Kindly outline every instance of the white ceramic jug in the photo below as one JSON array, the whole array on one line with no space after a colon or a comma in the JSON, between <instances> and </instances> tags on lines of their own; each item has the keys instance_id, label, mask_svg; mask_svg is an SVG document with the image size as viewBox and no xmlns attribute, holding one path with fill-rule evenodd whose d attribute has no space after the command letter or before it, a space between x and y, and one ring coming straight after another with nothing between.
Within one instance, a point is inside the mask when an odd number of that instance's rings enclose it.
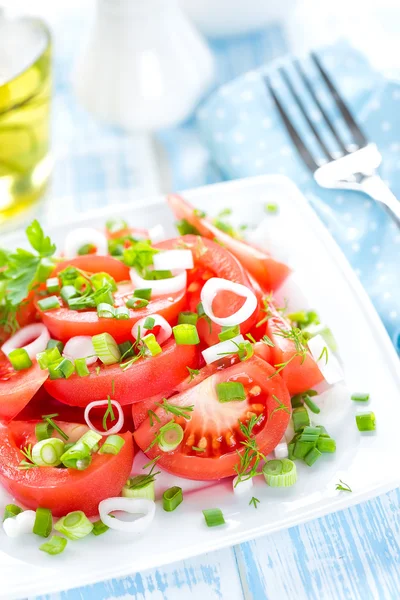
<instances>
[{"instance_id":1,"label":"white ceramic jug","mask_svg":"<svg viewBox=\"0 0 400 600\"><path fill-rule=\"evenodd\" d=\"M206 44L183 13L175 0L97 0L97 13L86 51L78 61L74 74L73 83L77 96L86 108L104 120L130 130L153 130L177 124L189 116L213 79L213 58Z\"/></svg>"}]
</instances>

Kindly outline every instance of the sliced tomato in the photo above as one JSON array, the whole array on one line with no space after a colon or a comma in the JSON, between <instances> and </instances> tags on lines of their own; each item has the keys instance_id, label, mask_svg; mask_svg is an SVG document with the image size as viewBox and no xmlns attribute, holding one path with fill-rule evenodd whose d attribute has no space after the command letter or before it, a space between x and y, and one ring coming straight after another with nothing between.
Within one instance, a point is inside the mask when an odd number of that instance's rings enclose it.
<instances>
[{"instance_id":1,"label":"sliced tomato","mask_svg":"<svg viewBox=\"0 0 400 600\"><path fill-rule=\"evenodd\" d=\"M119 434L124 438L125 444L117 455L94 453L90 467L83 471L64 468L39 467L21 471L18 467L22 457L20 450L30 443L35 443L36 439L34 431L37 421L12 421L7 428L0 429L0 481L9 493L26 507L35 510L38 506L50 509L55 516L63 516L72 511L81 510L89 517L98 514L98 505L101 500L118 495L130 474L134 455L133 448L132 433ZM62 422L56 422L68 435L72 432L72 441L76 429L81 436L85 428L81 425Z\"/></svg>"},{"instance_id":2,"label":"sliced tomato","mask_svg":"<svg viewBox=\"0 0 400 600\"><path fill-rule=\"evenodd\" d=\"M8 422L13 418L26 406L37 391L43 384L48 376L48 372L41 370L36 362L28 369L20 371L15 371L4 354L0 352L0 420Z\"/></svg>"},{"instance_id":3,"label":"sliced tomato","mask_svg":"<svg viewBox=\"0 0 400 600\"><path fill-rule=\"evenodd\" d=\"M92 273L105 272L112 276L116 282L125 281L130 279L129 268L119 260L111 256L105 256L90 254L86 255L80 256L74 258L62 260L56 267L53 274L53 276L70 266Z\"/></svg>"},{"instance_id":4,"label":"sliced tomato","mask_svg":"<svg viewBox=\"0 0 400 600\"><path fill-rule=\"evenodd\" d=\"M135 228L129 227L125 227L119 230L111 232L106 228L104 232L108 239L116 239L131 236L139 239L143 238L148 239L149 237L149 231L146 229Z\"/></svg>"},{"instance_id":5,"label":"sliced tomato","mask_svg":"<svg viewBox=\"0 0 400 600\"><path fill-rule=\"evenodd\" d=\"M140 359L129 368L124 371L119 364L106 366L102 364L97 375L95 364L89 367L90 375L86 377L81 377L74 375L67 379L48 380L44 386L51 396L66 404L83 407L95 400L105 399L114 391L113 398L123 405L131 404L152 396L169 394L188 374L187 367L196 368L198 363L198 351L197 346L176 345L173 339L164 345L162 353L152 357Z\"/></svg>"},{"instance_id":6,"label":"sliced tomato","mask_svg":"<svg viewBox=\"0 0 400 600\"><path fill-rule=\"evenodd\" d=\"M287 338L282 336L282 332L289 332L291 329L288 323L272 304L269 304L270 315L266 324L266 333L274 344L271 348L271 363L279 369L278 365L287 364L281 371L281 375L287 386L291 395L301 393L311 388L322 381L324 378L312 356L308 351L304 357L299 352L293 339Z\"/></svg>"},{"instance_id":7,"label":"sliced tomato","mask_svg":"<svg viewBox=\"0 0 400 600\"><path fill-rule=\"evenodd\" d=\"M31 291L28 296L20 305L16 313L15 317L18 324L21 328L35 321L36 309L34 303L34 293ZM2 325L0 325L0 345L10 337L11 333ZM0 308L0 322L3 316Z\"/></svg>"},{"instance_id":8,"label":"sliced tomato","mask_svg":"<svg viewBox=\"0 0 400 600\"><path fill-rule=\"evenodd\" d=\"M158 297L150 301L145 308L138 310L130 310L130 319L113 319L99 318L95 310L76 311L63 306L61 308L40 313L40 317L54 338L65 342L73 336L93 336L105 332L110 333L118 343L131 339L131 331L135 322L142 318L157 313L164 317L169 323L174 324L179 313L185 309L186 304L185 289L177 293ZM133 296L133 287L131 283L119 283L118 290L114 295L116 306L124 306L127 299ZM60 297L60 304L64 303Z\"/></svg>"},{"instance_id":9,"label":"sliced tomato","mask_svg":"<svg viewBox=\"0 0 400 600\"><path fill-rule=\"evenodd\" d=\"M195 312L200 299L201 290L207 280L213 277L219 277L244 285L256 293L258 299L261 300L261 291L258 287L255 289L251 283L248 275L238 260L225 248L215 242L199 236L187 235L180 238L167 240L155 245L158 249L170 249L180 247L191 248L194 259L194 268L188 272L188 281L187 300L189 309ZM234 313L242 306L244 299L231 292L220 292L216 297L213 304L214 313L219 317L225 317ZM197 326L200 337L208 346L219 342L218 334L222 328L214 323L209 323L204 319L200 319ZM258 309L241 325L241 332L246 333L253 325L257 316Z\"/></svg>"},{"instance_id":10,"label":"sliced tomato","mask_svg":"<svg viewBox=\"0 0 400 600\"><path fill-rule=\"evenodd\" d=\"M235 475L234 469L240 462L237 450L241 455L245 449L241 443L245 438L239 428L239 421L246 425L254 414L260 417L259 423L252 429L259 449L263 454L269 454L279 442L285 432L291 413L290 397L287 388L282 379L271 366L256 356L246 361L217 372L197 385L180 394L173 397L173 404L180 407L193 406L192 418L188 421L179 417L174 418L184 429L184 439L175 451L165 453L155 444L149 449L161 427L172 420L173 416L160 407L155 410L160 422L154 419L152 427L148 417L134 434L135 440L141 449L151 458L161 455L157 465L176 475L191 479L202 480L213 480ZM239 380L244 385L247 395L246 400L220 403L216 393L216 383Z\"/></svg>"},{"instance_id":11,"label":"sliced tomato","mask_svg":"<svg viewBox=\"0 0 400 600\"><path fill-rule=\"evenodd\" d=\"M217 240L237 258L243 266L258 282L264 291L272 291L278 289L290 273L290 268L286 265L276 260L265 251L255 247L241 240L236 239L219 229L207 218L201 218L195 214L194 209L188 202L178 195L169 195L168 202L170 207L178 219L186 219L203 236L208 238Z\"/></svg>"}]
</instances>

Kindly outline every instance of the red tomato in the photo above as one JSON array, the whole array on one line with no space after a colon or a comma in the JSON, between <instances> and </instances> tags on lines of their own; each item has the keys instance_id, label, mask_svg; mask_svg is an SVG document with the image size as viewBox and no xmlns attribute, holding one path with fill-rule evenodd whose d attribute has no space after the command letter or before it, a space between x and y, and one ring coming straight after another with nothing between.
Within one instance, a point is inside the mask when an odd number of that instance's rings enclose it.
<instances>
[{"instance_id":1,"label":"red tomato","mask_svg":"<svg viewBox=\"0 0 400 600\"><path fill-rule=\"evenodd\" d=\"M185 309L186 304L185 289L177 293L158 297L150 301L145 308L138 310L130 310L130 319L114 319L98 318L96 310L75 311L63 306L58 309L39 313L43 322L49 330L54 339L65 341L75 336L93 336L105 332L111 334L118 343L131 339L131 331L135 322L142 318L156 313L161 315L170 323L174 323L179 313ZM133 287L131 283L123 283L118 285L118 291L114 294L116 307L125 305L125 300L133 296ZM60 297L60 304L64 303Z\"/></svg>"},{"instance_id":2,"label":"red tomato","mask_svg":"<svg viewBox=\"0 0 400 600\"><path fill-rule=\"evenodd\" d=\"M119 260L111 256L103 256L90 254L88 255L78 256L72 259L66 259L60 262L56 267L54 271L53 276L55 275L69 266L75 266L75 267L90 273L105 272L112 276L116 282L124 281L130 279L129 268Z\"/></svg>"},{"instance_id":3,"label":"red tomato","mask_svg":"<svg viewBox=\"0 0 400 600\"><path fill-rule=\"evenodd\" d=\"M81 377L74 375L67 379L48 380L44 386L51 396L66 404L83 407L95 400L105 399L111 394L114 386L114 393L112 397L122 405L130 404L137 402L154 395L167 395L188 375L187 367L196 368L198 360L197 346L176 345L172 339L163 346L163 352L153 357L140 359L124 372L118 364L106 366L102 365L97 376L95 364L89 367L90 375L86 377Z\"/></svg>"},{"instance_id":4,"label":"red tomato","mask_svg":"<svg viewBox=\"0 0 400 600\"><path fill-rule=\"evenodd\" d=\"M35 321L36 310L33 299L34 299L34 294L31 290L28 295L27 299L22 302L19 307L16 314L16 319L18 323L19 327L23 328L22 327ZM5 330L4 326L0 325L0 345L10 337L11 333ZM0 311L0 321L2 315Z\"/></svg>"},{"instance_id":5,"label":"red tomato","mask_svg":"<svg viewBox=\"0 0 400 600\"><path fill-rule=\"evenodd\" d=\"M124 237L131 236L136 239L144 238L147 239L149 238L149 232L147 229L143 229L127 227L121 229L117 231L111 232L107 229L105 229L105 234L108 239L116 239Z\"/></svg>"},{"instance_id":6,"label":"red tomato","mask_svg":"<svg viewBox=\"0 0 400 600\"><path fill-rule=\"evenodd\" d=\"M287 322L271 303L269 307L271 315L266 324L266 333L275 345L271 349L271 363L277 367L285 362L288 365L282 369L281 375L287 386L291 395L301 393L313 387L324 379L316 363L308 351L304 359L298 354L294 340L282 337L282 333L291 329Z\"/></svg>"},{"instance_id":7,"label":"red tomato","mask_svg":"<svg viewBox=\"0 0 400 600\"><path fill-rule=\"evenodd\" d=\"M34 431L37 421L14 421L6 428L0 429L0 481L11 495L28 508L35 509L40 506L51 509L54 516L62 516L72 511L81 510L88 516L98 515L98 505L100 501L109 497L118 496L130 473L134 456L132 436L129 432L120 435L125 439L125 444L117 455L94 453L91 465L85 471L63 468L40 467L24 470L17 468L22 458L20 450L28 444L37 442ZM82 435L82 425L61 422L56 422L68 434L77 427Z\"/></svg>"},{"instance_id":8,"label":"red tomato","mask_svg":"<svg viewBox=\"0 0 400 600\"><path fill-rule=\"evenodd\" d=\"M250 282L247 274L237 259L227 250L215 242L199 236L187 235L180 238L167 240L155 245L159 249L169 249L179 247L189 247L192 251L194 259L194 269L188 272L188 284L187 297L189 308L194 313L200 300L201 290L207 280L213 277L220 277L246 286L254 291L260 301L261 295L259 288L255 290ZM220 292L216 297L213 304L213 309L217 317L229 316L235 312L242 306L244 299L231 292ZM205 319L201 319L197 326L200 337L208 346L219 342L218 334L222 328L214 323L208 323ZM258 308L240 327L242 333L246 333L252 326L257 318Z\"/></svg>"},{"instance_id":9,"label":"red tomato","mask_svg":"<svg viewBox=\"0 0 400 600\"><path fill-rule=\"evenodd\" d=\"M201 218L196 215L193 208L188 202L178 195L169 195L168 202L170 207L178 219L185 219L193 226L197 229L202 236L217 240L239 260L244 268L256 279L261 286L263 290L268 291L276 290L282 284L289 274L290 270L288 266L273 259L266 251L252 246L246 242L234 238L219 229L215 226L206 218Z\"/></svg>"},{"instance_id":10,"label":"red tomato","mask_svg":"<svg viewBox=\"0 0 400 600\"><path fill-rule=\"evenodd\" d=\"M0 420L8 422L18 414L28 403L48 377L48 372L41 370L36 362L28 369L20 371L15 371L8 360L3 353L0 353Z\"/></svg>"},{"instance_id":11,"label":"red tomato","mask_svg":"<svg viewBox=\"0 0 400 600\"><path fill-rule=\"evenodd\" d=\"M199 384L172 398L170 402L179 407L194 406L191 420L175 417L184 430L184 439L176 450L166 453L162 452L156 443L149 451L149 446L154 440L160 428L172 419L173 415L167 414L163 408L157 408L155 412L160 420L159 424L155 419L151 427L149 417L144 421L134 435L136 443L151 458L162 455L157 464L164 469L176 475L191 479L204 480L213 480L234 475L234 467L240 463L237 451L244 452L241 442L245 439L238 426L238 421L247 424L252 415L261 415L260 421L253 430L259 450L268 455L280 441L286 429L291 413L291 406L289 393L282 379L271 366L256 356L245 362L237 364L216 373ZM244 386L247 393L247 400L225 403L219 403L216 393L215 384L226 381L240 381ZM203 453L193 448L203 448Z\"/></svg>"}]
</instances>

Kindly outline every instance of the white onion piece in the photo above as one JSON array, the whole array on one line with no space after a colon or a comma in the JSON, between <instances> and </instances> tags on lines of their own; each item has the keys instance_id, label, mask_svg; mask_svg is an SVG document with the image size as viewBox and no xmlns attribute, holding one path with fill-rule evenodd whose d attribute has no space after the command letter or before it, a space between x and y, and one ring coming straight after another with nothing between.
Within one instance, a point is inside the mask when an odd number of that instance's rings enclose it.
<instances>
[{"instance_id":1,"label":"white onion piece","mask_svg":"<svg viewBox=\"0 0 400 600\"><path fill-rule=\"evenodd\" d=\"M241 481L236 485L238 479L237 475L233 480L233 491L235 495L239 496L243 495L247 493L252 489L253 485L253 478L246 479Z\"/></svg>"},{"instance_id":2,"label":"white onion piece","mask_svg":"<svg viewBox=\"0 0 400 600\"><path fill-rule=\"evenodd\" d=\"M344 372L338 360L329 348L323 337L321 335L317 335L309 340L308 341L308 347L321 372L327 383L334 384L344 379ZM321 356L323 350L324 354ZM325 347L327 350L324 352Z\"/></svg>"},{"instance_id":3,"label":"white onion piece","mask_svg":"<svg viewBox=\"0 0 400 600\"><path fill-rule=\"evenodd\" d=\"M166 234L164 228L161 224L158 224L148 230L148 236L153 244L157 243L166 239Z\"/></svg>"},{"instance_id":4,"label":"white onion piece","mask_svg":"<svg viewBox=\"0 0 400 600\"><path fill-rule=\"evenodd\" d=\"M170 338L172 334L172 328L165 318L157 314L153 314L148 317L145 317L137 321L132 328L131 332L133 337L138 340L139 334L139 327L140 329L140 336L142 337L146 335L149 330L144 327L145 321L149 318L154 318L154 326L160 326L160 330L156 336L155 335L158 344L162 344Z\"/></svg>"},{"instance_id":5,"label":"white onion piece","mask_svg":"<svg viewBox=\"0 0 400 600\"><path fill-rule=\"evenodd\" d=\"M159 270L171 270L192 269L194 265L192 252L188 249L174 249L160 252L154 255L153 259L154 269Z\"/></svg>"},{"instance_id":6,"label":"white onion piece","mask_svg":"<svg viewBox=\"0 0 400 600\"><path fill-rule=\"evenodd\" d=\"M98 358L94 349L91 336L75 336L66 343L63 351L63 355L73 361L79 358L86 358L86 364L91 365L95 363L98 359Z\"/></svg>"},{"instance_id":7,"label":"white onion piece","mask_svg":"<svg viewBox=\"0 0 400 600\"><path fill-rule=\"evenodd\" d=\"M310 419L312 424L323 425L332 437L339 433L342 427L343 423L352 418L354 419L354 408L355 403L350 400L351 393L343 381L332 386L320 394L312 398L314 402L318 405L321 411L318 415L309 411Z\"/></svg>"},{"instance_id":8,"label":"white onion piece","mask_svg":"<svg viewBox=\"0 0 400 600\"><path fill-rule=\"evenodd\" d=\"M118 402L114 400L110 400L112 406L118 409L118 419L116 424L109 429L105 431L100 431L95 428L92 423L89 417L89 414L92 408L101 406L108 407L108 400L100 400L92 402L86 406L84 414L84 418L89 428L93 431L100 435L104 436L108 436L113 434L117 434L122 428L124 423L124 414L121 406Z\"/></svg>"},{"instance_id":9,"label":"white onion piece","mask_svg":"<svg viewBox=\"0 0 400 600\"><path fill-rule=\"evenodd\" d=\"M180 291L186 287L187 277L186 271L180 271L171 278L159 280L146 280L140 277L136 270L132 268L130 271L130 277L135 289L145 289L152 288L152 296L176 293Z\"/></svg>"},{"instance_id":10,"label":"white onion piece","mask_svg":"<svg viewBox=\"0 0 400 600\"><path fill-rule=\"evenodd\" d=\"M87 244L93 244L96 248L96 255L108 255L108 241L105 234L93 228L76 228L68 233L65 240L64 253L66 258L72 258L78 255L78 252L81 247Z\"/></svg>"},{"instance_id":11,"label":"white onion piece","mask_svg":"<svg viewBox=\"0 0 400 600\"><path fill-rule=\"evenodd\" d=\"M127 533L143 533L149 526L154 519L156 506L154 501L146 499L134 498L113 497L104 500L99 503L99 514L101 521L111 529ZM144 515L133 521L123 521L114 516L109 516L112 511L123 511L131 514Z\"/></svg>"},{"instance_id":12,"label":"white onion piece","mask_svg":"<svg viewBox=\"0 0 400 600\"><path fill-rule=\"evenodd\" d=\"M279 459L280 460L286 458L288 458L288 447L284 437L279 444L275 447L274 452L275 459Z\"/></svg>"},{"instance_id":13,"label":"white onion piece","mask_svg":"<svg viewBox=\"0 0 400 600\"><path fill-rule=\"evenodd\" d=\"M32 510L27 510L20 513L14 517L10 517L6 519L3 523L3 528L7 536L13 538L19 537L21 535L25 534L32 533L36 517L36 512Z\"/></svg>"},{"instance_id":14,"label":"white onion piece","mask_svg":"<svg viewBox=\"0 0 400 600\"><path fill-rule=\"evenodd\" d=\"M225 279L219 278L211 278L204 285L201 292L201 299L204 311L209 318L215 323L222 326L232 326L241 324L245 321L253 314L257 307L257 299L254 293L247 287L241 284L235 283ZM245 302L237 312L227 317L222 318L215 316L212 308L213 300L219 291L230 291L246 299Z\"/></svg>"},{"instance_id":15,"label":"white onion piece","mask_svg":"<svg viewBox=\"0 0 400 600\"><path fill-rule=\"evenodd\" d=\"M210 364L216 361L225 357L227 353L234 353L238 351L238 348L236 344L244 343L245 341L242 335L239 335L229 340L224 341L209 347L202 352L203 357L207 364Z\"/></svg>"},{"instance_id":16,"label":"white onion piece","mask_svg":"<svg viewBox=\"0 0 400 600\"><path fill-rule=\"evenodd\" d=\"M30 359L33 360L37 354L45 350L50 339L50 335L48 329L41 323L34 324L28 325L21 329L13 336L4 343L1 348L4 354L8 356L13 349L21 348L25 349L28 354Z\"/></svg>"}]
</instances>

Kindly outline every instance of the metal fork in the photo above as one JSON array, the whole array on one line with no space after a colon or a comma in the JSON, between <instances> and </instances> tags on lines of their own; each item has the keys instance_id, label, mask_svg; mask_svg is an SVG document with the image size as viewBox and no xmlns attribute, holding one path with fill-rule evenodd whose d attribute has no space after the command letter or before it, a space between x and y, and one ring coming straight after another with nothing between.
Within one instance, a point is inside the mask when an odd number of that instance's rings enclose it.
<instances>
[{"instance_id":1,"label":"metal fork","mask_svg":"<svg viewBox=\"0 0 400 600\"><path fill-rule=\"evenodd\" d=\"M375 143L368 141L315 53L311 53L311 58L319 74L323 79L326 89L330 94L351 134L352 144L346 144L343 138L322 104L313 86L298 60L293 61L293 65L312 100L322 119L330 131L338 146L340 152L333 152L321 136L310 113L296 89L287 69L283 67L279 68L279 73L318 144L324 157L324 161L316 157L310 152L276 93L274 86L269 76L265 76L265 83L271 95L288 133L303 161L313 175L315 180L320 186L331 189L350 189L363 192L380 203L400 228L400 203L378 174L377 170L382 161L382 157Z\"/></svg>"}]
</instances>

